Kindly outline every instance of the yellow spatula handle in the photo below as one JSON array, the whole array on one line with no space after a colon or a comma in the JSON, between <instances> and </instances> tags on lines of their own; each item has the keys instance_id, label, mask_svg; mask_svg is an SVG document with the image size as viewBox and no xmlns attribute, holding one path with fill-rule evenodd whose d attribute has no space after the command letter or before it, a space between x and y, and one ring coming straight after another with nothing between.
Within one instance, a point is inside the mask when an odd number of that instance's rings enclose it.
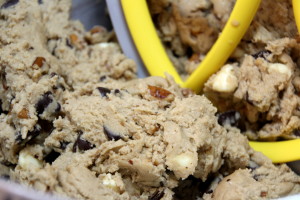
<instances>
[{"instance_id":1,"label":"yellow spatula handle","mask_svg":"<svg viewBox=\"0 0 300 200\"><path fill-rule=\"evenodd\" d=\"M255 142L253 141L249 142L250 146L255 150L261 152L265 155L272 160L273 163L280 163L289 162L297 160L300 160L300 139L295 139L293 140L284 141L268 142Z\"/></svg>"},{"instance_id":2,"label":"yellow spatula handle","mask_svg":"<svg viewBox=\"0 0 300 200\"><path fill-rule=\"evenodd\" d=\"M158 76L164 76L165 71L173 76L176 82L180 84L184 87L190 88L197 92L201 90L205 81L223 65L234 50L249 26L253 18L260 3L260 0L237 0L229 19L219 38L200 65L188 79L186 83L183 83L180 77L170 61L160 40L157 35L156 30L154 26L147 6L146 0L121 0L122 6L127 23L135 44L146 67L151 75Z\"/></svg>"},{"instance_id":3,"label":"yellow spatula handle","mask_svg":"<svg viewBox=\"0 0 300 200\"><path fill-rule=\"evenodd\" d=\"M200 64L198 67L191 75L184 84L183 86L189 88L193 89L194 91L199 92L202 90L204 84L211 75L220 69L227 60L234 50L242 38L249 26L260 4L260 0L237 0L233 10L220 36L206 56L204 60Z\"/></svg>"},{"instance_id":4,"label":"yellow spatula handle","mask_svg":"<svg viewBox=\"0 0 300 200\"><path fill-rule=\"evenodd\" d=\"M300 0L293 0L292 3L293 3L293 7L294 15L298 30L298 31L300 35Z\"/></svg>"},{"instance_id":5,"label":"yellow spatula handle","mask_svg":"<svg viewBox=\"0 0 300 200\"><path fill-rule=\"evenodd\" d=\"M182 85L182 81L179 75L170 60L158 36L157 35L156 30L153 24L152 19L149 12L146 0L121 0L123 10L129 30L140 55L143 61L149 72L153 76L165 76L164 73L166 72L172 75L178 84Z\"/></svg>"}]
</instances>

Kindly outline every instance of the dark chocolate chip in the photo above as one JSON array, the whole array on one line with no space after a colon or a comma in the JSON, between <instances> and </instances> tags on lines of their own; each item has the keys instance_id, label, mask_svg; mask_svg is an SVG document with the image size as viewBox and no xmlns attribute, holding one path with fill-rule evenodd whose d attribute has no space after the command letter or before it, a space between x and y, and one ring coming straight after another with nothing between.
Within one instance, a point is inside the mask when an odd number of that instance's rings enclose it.
<instances>
[{"instance_id":1,"label":"dark chocolate chip","mask_svg":"<svg viewBox=\"0 0 300 200\"><path fill-rule=\"evenodd\" d=\"M285 90L281 90L280 92L279 90L278 97L281 99L283 99L285 92Z\"/></svg>"},{"instance_id":2,"label":"dark chocolate chip","mask_svg":"<svg viewBox=\"0 0 300 200\"><path fill-rule=\"evenodd\" d=\"M43 0L38 0L39 5L40 4L43 4Z\"/></svg>"},{"instance_id":3,"label":"dark chocolate chip","mask_svg":"<svg viewBox=\"0 0 300 200\"><path fill-rule=\"evenodd\" d=\"M39 119L36 125L35 125L33 130L28 132L26 137L27 138L23 139L21 134L18 130L15 135L15 141L18 145L22 146L31 141L35 138L42 133L46 134L44 135L49 135L54 129L53 123L50 121Z\"/></svg>"},{"instance_id":4,"label":"dark chocolate chip","mask_svg":"<svg viewBox=\"0 0 300 200\"><path fill-rule=\"evenodd\" d=\"M186 200L192 200L201 199L202 195L211 189L210 186L213 181L214 181L214 177L210 176L209 175L208 179L204 182L200 179L193 176L190 176L184 180L180 180L177 187L173 189L175 199Z\"/></svg>"},{"instance_id":5,"label":"dark chocolate chip","mask_svg":"<svg viewBox=\"0 0 300 200\"><path fill-rule=\"evenodd\" d=\"M56 113L61 111L61 106L58 102L57 105L55 109L55 111Z\"/></svg>"},{"instance_id":6,"label":"dark chocolate chip","mask_svg":"<svg viewBox=\"0 0 300 200\"><path fill-rule=\"evenodd\" d=\"M52 164L61 154L53 150L49 153L49 154L44 157L45 162L48 163Z\"/></svg>"},{"instance_id":7,"label":"dark chocolate chip","mask_svg":"<svg viewBox=\"0 0 300 200\"><path fill-rule=\"evenodd\" d=\"M8 8L18 3L20 1L18 0L8 0L0 7L3 8Z\"/></svg>"},{"instance_id":8,"label":"dark chocolate chip","mask_svg":"<svg viewBox=\"0 0 300 200\"><path fill-rule=\"evenodd\" d=\"M102 82L107 79L107 76L104 75L99 78L100 82Z\"/></svg>"},{"instance_id":9,"label":"dark chocolate chip","mask_svg":"<svg viewBox=\"0 0 300 200\"><path fill-rule=\"evenodd\" d=\"M259 181L259 175L255 174L254 176L253 174L253 179L257 181Z\"/></svg>"},{"instance_id":10,"label":"dark chocolate chip","mask_svg":"<svg viewBox=\"0 0 300 200\"><path fill-rule=\"evenodd\" d=\"M107 93L108 94L112 91L110 89L102 87L97 87L97 88L99 91L101 95L101 97L107 97Z\"/></svg>"},{"instance_id":11,"label":"dark chocolate chip","mask_svg":"<svg viewBox=\"0 0 300 200\"><path fill-rule=\"evenodd\" d=\"M262 58L266 60L267 56L269 56L271 53L271 51L267 50L264 50L260 51L252 55L255 59L260 58Z\"/></svg>"},{"instance_id":12,"label":"dark chocolate chip","mask_svg":"<svg viewBox=\"0 0 300 200\"><path fill-rule=\"evenodd\" d=\"M265 113L260 113L258 119L260 119L256 122L255 126L256 124L256 130L260 130L261 129L266 125L270 123L272 123L272 121L268 120L266 120Z\"/></svg>"},{"instance_id":13,"label":"dark chocolate chip","mask_svg":"<svg viewBox=\"0 0 300 200\"><path fill-rule=\"evenodd\" d=\"M248 166L246 166L246 168L251 170L251 172L260 167L259 166L259 165L253 161L250 161Z\"/></svg>"},{"instance_id":14,"label":"dark chocolate chip","mask_svg":"<svg viewBox=\"0 0 300 200\"><path fill-rule=\"evenodd\" d=\"M159 185L160 183L160 187L164 187L164 185L165 185L163 181L160 181Z\"/></svg>"},{"instance_id":15,"label":"dark chocolate chip","mask_svg":"<svg viewBox=\"0 0 300 200\"><path fill-rule=\"evenodd\" d=\"M86 140L81 138L82 133L83 135L82 131L78 131L79 134L76 141L75 142L73 146L73 153L74 151L75 153L77 148L82 151L85 151L91 149L95 147L95 145L90 143L90 142Z\"/></svg>"},{"instance_id":16,"label":"dark chocolate chip","mask_svg":"<svg viewBox=\"0 0 300 200\"><path fill-rule=\"evenodd\" d=\"M65 150L67 146L70 142L60 141L60 148L63 150Z\"/></svg>"},{"instance_id":17,"label":"dark chocolate chip","mask_svg":"<svg viewBox=\"0 0 300 200\"><path fill-rule=\"evenodd\" d=\"M169 104L164 106L164 110L168 109L168 107L169 109L171 105Z\"/></svg>"},{"instance_id":18,"label":"dark chocolate chip","mask_svg":"<svg viewBox=\"0 0 300 200\"><path fill-rule=\"evenodd\" d=\"M230 57L229 59L228 57L227 63L236 63L237 61L237 59L235 58Z\"/></svg>"},{"instance_id":19,"label":"dark chocolate chip","mask_svg":"<svg viewBox=\"0 0 300 200\"><path fill-rule=\"evenodd\" d=\"M14 169L16 166L16 164L14 164L8 161L4 161L0 162L0 164L1 164L12 169Z\"/></svg>"},{"instance_id":20,"label":"dark chocolate chip","mask_svg":"<svg viewBox=\"0 0 300 200\"><path fill-rule=\"evenodd\" d=\"M226 182L228 182L232 179L227 179Z\"/></svg>"},{"instance_id":21,"label":"dark chocolate chip","mask_svg":"<svg viewBox=\"0 0 300 200\"><path fill-rule=\"evenodd\" d=\"M58 73L53 72L50 74L50 76L51 78L58 75L56 74Z\"/></svg>"},{"instance_id":22,"label":"dark chocolate chip","mask_svg":"<svg viewBox=\"0 0 300 200\"><path fill-rule=\"evenodd\" d=\"M3 89L6 90L8 89L6 78L6 72L3 70L1 70L0 73L0 77L2 84Z\"/></svg>"},{"instance_id":23,"label":"dark chocolate chip","mask_svg":"<svg viewBox=\"0 0 300 200\"><path fill-rule=\"evenodd\" d=\"M49 134L51 134L54 129L53 122L46 120L39 119L38 121L38 125L39 125L41 126L41 130L46 133Z\"/></svg>"},{"instance_id":24,"label":"dark chocolate chip","mask_svg":"<svg viewBox=\"0 0 300 200\"><path fill-rule=\"evenodd\" d=\"M194 53L193 49L190 47L189 46L186 50L186 54L189 59Z\"/></svg>"},{"instance_id":25,"label":"dark chocolate chip","mask_svg":"<svg viewBox=\"0 0 300 200\"><path fill-rule=\"evenodd\" d=\"M41 131L42 129L41 125L37 124L35 125L33 130L27 133L27 139L29 139L29 140L34 137L38 135Z\"/></svg>"},{"instance_id":26,"label":"dark chocolate chip","mask_svg":"<svg viewBox=\"0 0 300 200\"><path fill-rule=\"evenodd\" d=\"M103 125L104 132L108 138L109 140L113 140L117 141L118 140L123 138L118 134L110 130L108 127L104 126Z\"/></svg>"},{"instance_id":27,"label":"dark chocolate chip","mask_svg":"<svg viewBox=\"0 0 300 200\"><path fill-rule=\"evenodd\" d=\"M79 149L84 151L94 148L95 146L88 141L80 138L78 138L77 143L77 145Z\"/></svg>"},{"instance_id":28,"label":"dark chocolate chip","mask_svg":"<svg viewBox=\"0 0 300 200\"><path fill-rule=\"evenodd\" d=\"M48 110L49 114L54 115L58 115L61 109L61 105L55 100L51 92L46 92L46 93L42 95L42 96L38 101L35 106L37 113L40 116L38 117L42 117L43 112L47 109L50 104L52 104L50 108L52 109Z\"/></svg>"},{"instance_id":29,"label":"dark chocolate chip","mask_svg":"<svg viewBox=\"0 0 300 200\"><path fill-rule=\"evenodd\" d=\"M19 144L23 141L22 136L20 131L19 131L15 133L15 141L18 145Z\"/></svg>"},{"instance_id":30,"label":"dark chocolate chip","mask_svg":"<svg viewBox=\"0 0 300 200\"><path fill-rule=\"evenodd\" d=\"M239 128L242 131L240 132L244 132L246 128L245 129L245 124L242 118L241 117L240 113L236 111L229 111L225 112L217 114L218 119L218 123L222 126L228 125Z\"/></svg>"},{"instance_id":31,"label":"dark chocolate chip","mask_svg":"<svg viewBox=\"0 0 300 200\"><path fill-rule=\"evenodd\" d=\"M61 88L64 92L66 90L64 85L60 84L59 83L59 88Z\"/></svg>"},{"instance_id":32,"label":"dark chocolate chip","mask_svg":"<svg viewBox=\"0 0 300 200\"><path fill-rule=\"evenodd\" d=\"M0 98L0 116L3 112L2 105L2 100Z\"/></svg>"},{"instance_id":33,"label":"dark chocolate chip","mask_svg":"<svg viewBox=\"0 0 300 200\"><path fill-rule=\"evenodd\" d=\"M300 130L299 129L295 129L294 131L293 129L293 135L298 136L296 137L300 137Z\"/></svg>"},{"instance_id":34,"label":"dark chocolate chip","mask_svg":"<svg viewBox=\"0 0 300 200\"><path fill-rule=\"evenodd\" d=\"M160 200L164 195L164 191L159 192L158 189L157 191L152 194L152 195L148 197L148 200Z\"/></svg>"},{"instance_id":35,"label":"dark chocolate chip","mask_svg":"<svg viewBox=\"0 0 300 200\"><path fill-rule=\"evenodd\" d=\"M251 100L249 96L249 92L247 91L246 90L245 98L246 102L253 106L255 106L254 101Z\"/></svg>"},{"instance_id":36,"label":"dark chocolate chip","mask_svg":"<svg viewBox=\"0 0 300 200\"><path fill-rule=\"evenodd\" d=\"M53 99L52 93L50 92L45 92L47 93L43 94L42 99L41 97L35 106L36 110L38 114L42 114L49 104L52 103Z\"/></svg>"},{"instance_id":37,"label":"dark chocolate chip","mask_svg":"<svg viewBox=\"0 0 300 200\"><path fill-rule=\"evenodd\" d=\"M8 114L9 112L2 109L2 100L0 98L0 116L3 112L3 114Z\"/></svg>"},{"instance_id":38,"label":"dark chocolate chip","mask_svg":"<svg viewBox=\"0 0 300 200\"><path fill-rule=\"evenodd\" d=\"M114 92L114 94L120 94L122 92L118 89L115 89Z\"/></svg>"},{"instance_id":39,"label":"dark chocolate chip","mask_svg":"<svg viewBox=\"0 0 300 200\"><path fill-rule=\"evenodd\" d=\"M73 46L67 37L66 41L66 45L70 48L71 48L72 50Z\"/></svg>"}]
</instances>

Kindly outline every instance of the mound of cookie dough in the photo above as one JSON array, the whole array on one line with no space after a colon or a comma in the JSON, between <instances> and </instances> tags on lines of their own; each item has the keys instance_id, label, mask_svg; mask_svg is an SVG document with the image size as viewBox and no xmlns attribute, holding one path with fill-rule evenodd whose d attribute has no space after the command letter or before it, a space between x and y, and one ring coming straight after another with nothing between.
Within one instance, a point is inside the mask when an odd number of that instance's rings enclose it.
<instances>
[{"instance_id":1,"label":"mound of cookie dough","mask_svg":"<svg viewBox=\"0 0 300 200\"><path fill-rule=\"evenodd\" d=\"M210 1L206 0L148 0L148 5L159 36L164 45L171 60L183 79L187 78L195 69L203 59L218 37L226 23L235 4L235 0L214 0ZM259 8L254 19L245 35L241 41L238 47L232 55L230 59L240 62L245 54L254 54L264 49L267 42L286 37L292 38L297 35L297 30L293 14L293 11L290 0L275 1L269 0L262 0Z\"/></svg>"},{"instance_id":2,"label":"mound of cookie dough","mask_svg":"<svg viewBox=\"0 0 300 200\"><path fill-rule=\"evenodd\" d=\"M299 58L300 46L296 39L291 39L285 38L269 42L265 50L253 55L245 55L243 62L241 64L235 63L227 64L217 73L210 78L206 84L204 91L206 95L217 107L220 112L219 118L222 124L226 124L240 128L248 137L252 139L269 140L298 138L300 136L299 132L300 126L300 117L298 109L300 104L299 91Z\"/></svg>"},{"instance_id":3,"label":"mound of cookie dough","mask_svg":"<svg viewBox=\"0 0 300 200\"><path fill-rule=\"evenodd\" d=\"M108 199L148 199L152 200L169 199L230 199L238 197L244 199L258 199L275 198L300 192L300 178L284 164L274 166L269 159L249 147L247 138L238 128L220 125L217 110L205 96L197 95L190 91L179 87L172 78L150 77L137 80L135 64L121 53L118 44L113 42L112 34L101 27L95 27L87 33L79 22L69 20L70 1L66 0L32 1L20 0L17 4L0 9L0 60L1 72L0 96L1 102L0 125L0 176L44 192L70 198L87 200Z\"/></svg>"},{"instance_id":4,"label":"mound of cookie dough","mask_svg":"<svg viewBox=\"0 0 300 200\"><path fill-rule=\"evenodd\" d=\"M222 69L207 82L204 93L214 104L218 109L219 122L223 125L227 124L237 127L251 139L256 140L267 140L290 139L300 137L299 131L300 125L298 108L299 104L299 71L297 65L299 65L299 41L291 1L286 0L276 2L269 0L263 0L250 27L236 49ZM208 1L204 0L190 1L183 1L179 0L173 1L166 0L154 1L149 0L148 4L159 35L164 44L171 59L184 79L191 74L205 56L214 43L225 24L235 3L233 0L223 1Z\"/></svg>"}]
</instances>

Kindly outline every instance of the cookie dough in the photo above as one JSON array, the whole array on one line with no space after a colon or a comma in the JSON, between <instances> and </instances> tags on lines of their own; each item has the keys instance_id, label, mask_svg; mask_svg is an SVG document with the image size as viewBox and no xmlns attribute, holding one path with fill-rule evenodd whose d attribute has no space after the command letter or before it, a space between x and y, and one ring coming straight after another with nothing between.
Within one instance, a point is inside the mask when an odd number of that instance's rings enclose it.
<instances>
[{"instance_id":1,"label":"cookie dough","mask_svg":"<svg viewBox=\"0 0 300 200\"><path fill-rule=\"evenodd\" d=\"M243 62L240 64L236 63L228 64L208 80L205 86L204 92L209 99L217 106L221 117L226 118L230 118L230 113L235 112L241 117L232 120L240 123L227 123L221 119L222 123L237 126L251 139L269 140L299 138L300 121L298 108L300 104L299 91L299 80L298 57L300 48L299 43L294 39L285 38L269 42L265 50L253 55L245 55Z\"/></svg>"},{"instance_id":2,"label":"cookie dough","mask_svg":"<svg viewBox=\"0 0 300 200\"><path fill-rule=\"evenodd\" d=\"M221 124L237 125L251 140L268 140L291 139L300 137L299 131L300 125L298 108L299 104L299 71L297 65L299 65L299 41L291 1L286 0L274 3L270 0L263 0L252 23L235 51L221 70L209 79L205 86L204 93L218 109ZM226 22L235 3L233 0L221 1L216 0L212 1L201 0L193 1L184 1L180 0L172 1L165 0L155 1L149 0L148 4L159 35L164 44L171 59L184 79L193 72L216 40Z\"/></svg>"},{"instance_id":3,"label":"cookie dough","mask_svg":"<svg viewBox=\"0 0 300 200\"><path fill-rule=\"evenodd\" d=\"M174 65L180 73L183 79L186 79L195 69L203 59L218 37L226 23L235 4L235 0L214 0L210 1L206 0L148 0L148 5L159 36L164 45L169 56ZM231 55L230 60L241 62L245 53L251 55L263 50L267 42L286 37L292 38L296 36L298 32L295 23L291 1L287 0L279 1L275 3L271 0L263 0L258 10L254 19L235 52Z\"/></svg>"},{"instance_id":4,"label":"cookie dough","mask_svg":"<svg viewBox=\"0 0 300 200\"><path fill-rule=\"evenodd\" d=\"M206 97L179 87L172 78L150 77L143 79L136 79L136 65L122 54L117 43L113 42L112 34L108 32L102 27L95 27L87 33L79 22L69 20L68 14L71 4L69 0L34 1L20 0L17 4L0 10L0 58L1 74L0 95L1 103L0 126L0 176L44 192L77 199L149 199L154 200L165 199L231 199L235 193L240 193L239 197L246 199L252 190L254 198L275 198L300 192L300 178L284 164L275 166L263 155L254 151L249 147L247 138L235 127L224 127L219 124L216 109ZM228 179L234 184L233 188L228 187ZM242 192L248 187L248 193Z\"/></svg>"}]
</instances>

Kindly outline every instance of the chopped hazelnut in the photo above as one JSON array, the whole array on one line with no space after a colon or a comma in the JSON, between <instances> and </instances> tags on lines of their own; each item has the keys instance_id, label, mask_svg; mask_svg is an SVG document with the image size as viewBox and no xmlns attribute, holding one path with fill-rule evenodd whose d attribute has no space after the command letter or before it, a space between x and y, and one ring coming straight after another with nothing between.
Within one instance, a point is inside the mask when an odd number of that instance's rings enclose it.
<instances>
[{"instance_id":1,"label":"chopped hazelnut","mask_svg":"<svg viewBox=\"0 0 300 200\"><path fill-rule=\"evenodd\" d=\"M28 119L29 118L28 111L26 108L23 108L17 115L18 118L23 119Z\"/></svg>"},{"instance_id":2,"label":"chopped hazelnut","mask_svg":"<svg viewBox=\"0 0 300 200\"><path fill-rule=\"evenodd\" d=\"M267 196L267 192L266 191L262 191L260 195L262 197L266 197Z\"/></svg>"},{"instance_id":3,"label":"chopped hazelnut","mask_svg":"<svg viewBox=\"0 0 300 200\"><path fill-rule=\"evenodd\" d=\"M99 33L104 31L106 30L102 27L98 26L94 26L90 31L91 34Z\"/></svg>"},{"instance_id":4,"label":"chopped hazelnut","mask_svg":"<svg viewBox=\"0 0 300 200\"><path fill-rule=\"evenodd\" d=\"M199 54L195 53L189 58L189 61L194 62L200 61L199 60Z\"/></svg>"},{"instance_id":5,"label":"chopped hazelnut","mask_svg":"<svg viewBox=\"0 0 300 200\"><path fill-rule=\"evenodd\" d=\"M69 36L70 40L73 45L77 43L78 41L78 36L75 34L70 34Z\"/></svg>"},{"instance_id":6,"label":"chopped hazelnut","mask_svg":"<svg viewBox=\"0 0 300 200\"><path fill-rule=\"evenodd\" d=\"M167 96L171 94L171 92L169 92L169 91L159 87L148 85L148 87L150 91L151 96L161 99L163 99L167 97Z\"/></svg>"},{"instance_id":7,"label":"chopped hazelnut","mask_svg":"<svg viewBox=\"0 0 300 200\"><path fill-rule=\"evenodd\" d=\"M33 63L32 66L35 65L40 66L38 67L42 67L44 63L46 60L44 57L37 57Z\"/></svg>"}]
</instances>

